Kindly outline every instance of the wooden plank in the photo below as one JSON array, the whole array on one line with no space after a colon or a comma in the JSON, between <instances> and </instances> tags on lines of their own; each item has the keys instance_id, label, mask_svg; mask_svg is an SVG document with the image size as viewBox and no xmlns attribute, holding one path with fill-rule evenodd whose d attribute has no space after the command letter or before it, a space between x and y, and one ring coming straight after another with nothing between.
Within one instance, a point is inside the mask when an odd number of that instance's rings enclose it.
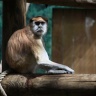
<instances>
[{"instance_id":1,"label":"wooden plank","mask_svg":"<svg viewBox=\"0 0 96 96\"><path fill-rule=\"evenodd\" d=\"M4 88L8 95L9 96L35 96L33 95L38 96L96 96L96 74L90 74L92 75L86 74L65 74L59 75L61 74L55 75L40 75L42 76L38 75L39 76L27 75L13 74L13 75L11 74L7 76L3 79L2 84L3 88ZM1 93L0 96L2 96Z\"/></svg>"},{"instance_id":2,"label":"wooden plank","mask_svg":"<svg viewBox=\"0 0 96 96\"><path fill-rule=\"evenodd\" d=\"M54 9L53 12L53 24L52 45L52 60L66 65L70 67L75 70L75 73L86 74L84 73L91 74L95 74L96 72L96 12L95 14L96 9L73 9L69 8L71 9Z\"/></svg>"},{"instance_id":3,"label":"wooden plank","mask_svg":"<svg viewBox=\"0 0 96 96\"><path fill-rule=\"evenodd\" d=\"M26 23L25 18L25 10L26 12L25 6L25 2L26 4L25 0L3 0L3 41L2 39L3 43L2 41L3 46L2 50L3 48L3 59L2 64L3 62L3 70L5 70L7 68L7 64L5 64L6 62L5 57L5 53L6 47L8 40L14 31L15 31L19 29L24 27L25 25L25 21Z\"/></svg>"},{"instance_id":4,"label":"wooden plank","mask_svg":"<svg viewBox=\"0 0 96 96\"><path fill-rule=\"evenodd\" d=\"M63 16L62 11L63 10L58 10L58 14L59 13L58 15L56 11L55 13L53 9L53 15L54 13L53 17L54 15L53 19L54 17L53 22L53 26L52 30L53 28L52 33L52 37L53 35L52 42L52 60L59 63L63 63L63 58L62 54L63 52L63 48L60 46L63 44L62 41L63 43L62 38L63 40L62 36L62 14ZM61 17L61 18L59 18L57 17Z\"/></svg>"},{"instance_id":5,"label":"wooden plank","mask_svg":"<svg viewBox=\"0 0 96 96\"><path fill-rule=\"evenodd\" d=\"M73 7L71 6L76 7L91 8L96 8L96 1L94 0L89 0L91 1L87 0L27 0L28 3L33 3L40 4L44 4L55 5L66 6L70 6Z\"/></svg>"}]
</instances>

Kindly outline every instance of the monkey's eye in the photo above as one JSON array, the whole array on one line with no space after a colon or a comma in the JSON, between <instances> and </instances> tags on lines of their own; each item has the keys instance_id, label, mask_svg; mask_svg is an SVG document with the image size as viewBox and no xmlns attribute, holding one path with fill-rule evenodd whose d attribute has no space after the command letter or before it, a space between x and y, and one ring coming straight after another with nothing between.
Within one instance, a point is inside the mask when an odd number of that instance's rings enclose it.
<instances>
[{"instance_id":1,"label":"monkey's eye","mask_svg":"<svg viewBox=\"0 0 96 96\"><path fill-rule=\"evenodd\" d=\"M37 21L36 23L35 21L35 25L41 25L39 24L43 25L46 23L44 22Z\"/></svg>"}]
</instances>

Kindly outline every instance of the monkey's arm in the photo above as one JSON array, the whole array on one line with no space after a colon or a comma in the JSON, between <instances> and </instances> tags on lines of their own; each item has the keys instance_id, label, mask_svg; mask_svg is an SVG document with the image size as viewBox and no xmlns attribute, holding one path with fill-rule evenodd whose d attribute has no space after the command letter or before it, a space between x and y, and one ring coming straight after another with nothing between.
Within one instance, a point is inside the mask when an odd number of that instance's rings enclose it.
<instances>
[{"instance_id":1,"label":"monkey's arm","mask_svg":"<svg viewBox=\"0 0 96 96\"><path fill-rule=\"evenodd\" d=\"M36 65L35 70L39 69L43 69L47 71L49 73L75 73L73 72L75 71L68 67L68 66L56 63L49 60L45 62L42 62L41 64L41 62ZM35 72L35 71L34 70L34 72Z\"/></svg>"},{"instance_id":2,"label":"monkey's arm","mask_svg":"<svg viewBox=\"0 0 96 96\"><path fill-rule=\"evenodd\" d=\"M35 55L34 53L35 57L38 57L37 63L35 67L34 72L35 74L35 71L39 69L43 69L49 73L75 73L73 72L75 71L68 67L68 66L56 63L50 60L49 59L48 55L45 49L43 47L42 49L44 50L40 50L38 53L40 54L36 54L37 51L35 51Z\"/></svg>"}]
</instances>

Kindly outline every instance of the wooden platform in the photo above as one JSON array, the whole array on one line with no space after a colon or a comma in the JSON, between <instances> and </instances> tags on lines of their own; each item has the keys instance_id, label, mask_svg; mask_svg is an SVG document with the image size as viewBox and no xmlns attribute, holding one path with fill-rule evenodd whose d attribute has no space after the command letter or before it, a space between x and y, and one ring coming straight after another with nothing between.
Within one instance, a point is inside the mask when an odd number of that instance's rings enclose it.
<instances>
[{"instance_id":1,"label":"wooden platform","mask_svg":"<svg viewBox=\"0 0 96 96\"><path fill-rule=\"evenodd\" d=\"M71 74L73 75L68 74L64 74L60 75L61 74L55 75L37 75L39 76L33 75L35 76L29 75L12 74L7 76L6 76L2 82L2 84L4 88L8 95L9 96L96 96L96 74ZM1 94L0 96L2 96Z\"/></svg>"}]
</instances>

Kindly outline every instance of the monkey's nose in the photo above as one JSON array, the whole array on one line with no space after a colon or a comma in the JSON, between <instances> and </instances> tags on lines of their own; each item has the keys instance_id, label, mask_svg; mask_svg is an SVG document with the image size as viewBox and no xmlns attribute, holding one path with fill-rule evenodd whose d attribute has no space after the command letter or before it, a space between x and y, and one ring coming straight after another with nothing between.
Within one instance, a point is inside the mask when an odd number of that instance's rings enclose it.
<instances>
[{"instance_id":1,"label":"monkey's nose","mask_svg":"<svg viewBox=\"0 0 96 96\"><path fill-rule=\"evenodd\" d=\"M37 28L41 29L43 27L40 26Z\"/></svg>"},{"instance_id":2,"label":"monkey's nose","mask_svg":"<svg viewBox=\"0 0 96 96\"><path fill-rule=\"evenodd\" d=\"M41 23L37 26L42 27L42 24Z\"/></svg>"}]
</instances>

